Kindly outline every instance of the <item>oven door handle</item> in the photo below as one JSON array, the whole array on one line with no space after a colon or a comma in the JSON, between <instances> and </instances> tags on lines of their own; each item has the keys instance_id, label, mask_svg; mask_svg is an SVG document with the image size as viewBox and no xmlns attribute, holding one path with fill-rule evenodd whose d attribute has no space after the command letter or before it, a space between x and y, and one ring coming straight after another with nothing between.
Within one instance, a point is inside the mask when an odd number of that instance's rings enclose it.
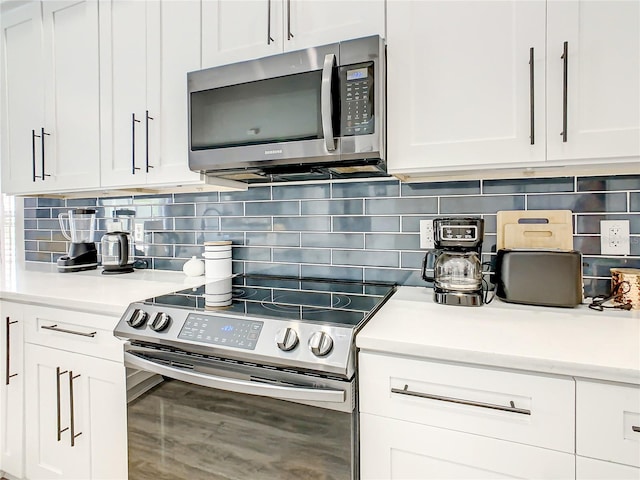
<instances>
[{"instance_id":1,"label":"oven door handle","mask_svg":"<svg viewBox=\"0 0 640 480\"><path fill-rule=\"evenodd\" d=\"M140 357L129 352L124 352L124 359L126 365L196 385L240 393L256 395L278 399L321 402L341 403L345 402L345 392L341 390L321 388L292 387L263 383L209 375L157 363Z\"/></svg>"}]
</instances>

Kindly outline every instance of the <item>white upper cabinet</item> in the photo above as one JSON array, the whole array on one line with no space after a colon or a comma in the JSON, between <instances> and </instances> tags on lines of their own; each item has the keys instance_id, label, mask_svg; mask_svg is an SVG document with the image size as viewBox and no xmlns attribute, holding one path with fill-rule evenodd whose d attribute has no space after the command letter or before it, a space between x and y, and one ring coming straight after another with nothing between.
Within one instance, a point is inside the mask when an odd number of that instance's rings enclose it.
<instances>
[{"instance_id":1,"label":"white upper cabinet","mask_svg":"<svg viewBox=\"0 0 640 480\"><path fill-rule=\"evenodd\" d=\"M3 14L1 19L2 31L2 59L0 63L2 70L2 122L2 191L6 193L36 191L40 181L41 167L39 149L36 153L36 134L40 136L44 123L44 99L42 35L42 21L40 3L35 2Z\"/></svg>"},{"instance_id":2,"label":"white upper cabinet","mask_svg":"<svg viewBox=\"0 0 640 480\"><path fill-rule=\"evenodd\" d=\"M640 154L640 2L636 0L600 0L564 1L550 0L547 4L548 25L547 62L548 66L547 83L548 160L636 157ZM565 41L568 55L564 58ZM566 97L564 86L566 77ZM562 134L566 129L566 137Z\"/></svg>"},{"instance_id":3,"label":"white upper cabinet","mask_svg":"<svg viewBox=\"0 0 640 480\"><path fill-rule=\"evenodd\" d=\"M288 51L296 50L376 34L385 36L385 2L380 0L213 0L203 2L202 15L203 34L202 39L203 51L202 64L204 68L257 58Z\"/></svg>"},{"instance_id":4,"label":"white upper cabinet","mask_svg":"<svg viewBox=\"0 0 640 480\"><path fill-rule=\"evenodd\" d=\"M101 173L103 186L139 186L199 181L199 174L188 170L187 95L186 72L200 68L200 0L182 1L114 1L101 3L104 9L100 15L102 35L101 52L103 79L102 114L103 132Z\"/></svg>"},{"instance_id":5,"label":"white upper cabinet","mask_svg":"<svg viewBox=\"0 0 640 480\"><path fill-rule=\"evenodd\" d=\"M573 0L463 1L414 1L394 0L387 3L388 97L388 166L391 173L407 177L458 171L473 174L476 168L554 167L563 165L639 161L640 149L640 1ZM564 55L565 41L568 54Z\"/></svg>"},{"instance_id":6,"label":"white upper cabinet","mask_svg":"<svg viewBox=\"0 0 640 480\"><path fill-rule=\"evenodd\" d=\"M93 1L76 1L33 2L3 15L3 94L6 107L2 110L3 137L8 141L3 143L3 191L7 193L39 193L99 186L99 80L98 57L98 3Z\"/></svg>"},{"instance_id":7,"label":"white upper cabinet","mask_svg":"<svg viewBox=\"0 0 640 480\"><path fill-rule=\"evenodd\" d=\"M485 1L409 1L397 0L387 3L388 123L388 166L392 173L408 173L434 168L457 168L483 163L541 162L545 157L544 105L545 91L545 3L538 1L489 2Z\"/></svg>"}]
</instances>

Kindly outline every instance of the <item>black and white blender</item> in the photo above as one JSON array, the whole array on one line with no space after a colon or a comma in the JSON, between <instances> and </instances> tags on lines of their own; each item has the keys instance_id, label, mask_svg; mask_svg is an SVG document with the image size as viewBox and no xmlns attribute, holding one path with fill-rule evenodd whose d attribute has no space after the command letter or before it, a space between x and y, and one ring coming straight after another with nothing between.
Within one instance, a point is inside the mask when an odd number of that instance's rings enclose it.
<instances>
[{"instance_id":1,"label":"black and white blender","mask_svg":"<svg viewBox=\"0 0 640 480\"><path fill-rule=\"evenodd\" d=\"M71 241L68 253L57 260L57 267L59 272L74 272L93 269L96 269L98 265L97 250L94 240L96 221L96 210L92 209L71 209L64 213L60 213L58 217L62 233L65 238ZM68 229L65 225L65 218L68 224Z\"/></svg>"},{"instance_id":2,"label":"black and white blender","mask_svg":"<svg viewBox=\"0 0 640 480\"><path fill-rule=\"evenodd\" d=\"M479 306L483 304L483 284L481 254L481 250L484 231L484 219L477 217L441 217L433 220L434 244L435 248L427 252L423 263L422 278L426 281L433 283L434 293L434 301L440 304L470 306ZM428 275L427 271L432 263L433 275Z\"/></svg>"}]
</instances>

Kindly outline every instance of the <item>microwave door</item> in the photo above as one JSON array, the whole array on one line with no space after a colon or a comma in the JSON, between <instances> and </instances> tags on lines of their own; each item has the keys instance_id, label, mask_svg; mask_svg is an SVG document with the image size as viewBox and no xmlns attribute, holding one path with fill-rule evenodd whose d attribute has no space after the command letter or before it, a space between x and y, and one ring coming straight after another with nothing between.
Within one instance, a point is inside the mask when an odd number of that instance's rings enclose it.
<instances>
[{"instance_id":1,"label":"microwave door","mask_svg":"<svg viewBox=\"0 0 640 480\"><path fill-rule=\"evenodd\" d=\"M340 63L338 45L330 45L192 73L189 77L189 100L190 144L189 161L191 169L210 173L235 170L258 170L285 165L315 163L340 159L339 124L340 107L334 104L338 101L336 65Z\"/></svg>"}]
</instances>

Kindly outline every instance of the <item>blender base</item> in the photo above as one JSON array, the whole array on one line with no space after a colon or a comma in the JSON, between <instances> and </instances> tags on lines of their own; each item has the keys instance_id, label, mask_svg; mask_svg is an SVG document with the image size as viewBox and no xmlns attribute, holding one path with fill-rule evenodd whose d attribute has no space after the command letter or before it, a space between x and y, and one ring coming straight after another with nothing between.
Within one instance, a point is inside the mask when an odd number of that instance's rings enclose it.
<instances>
[{"instance_id":1,"label":"blender base","mask_svg":"<svg viewBox=\"0 0 640 480\"><path fill-rule=\"evenodd\" d=\"M482 290L466 292L445 291L436 288L434 291L434 302L439 304L465 306L483 306L483 294Z\"/></svg>"},{"instance_id":2,"label":"blender base","mask_svg":"<svg viewBox=\"0 0 640 480\"><path fill-rule=\"evenodd\" d=\"M92 243L71 243L69 253L66 255L59 258L56 263L57 265L58 272L75 272L87 270L96 269L98 265L97 252L95 243L91 242Z\"/></svg>"}]
</instances>

